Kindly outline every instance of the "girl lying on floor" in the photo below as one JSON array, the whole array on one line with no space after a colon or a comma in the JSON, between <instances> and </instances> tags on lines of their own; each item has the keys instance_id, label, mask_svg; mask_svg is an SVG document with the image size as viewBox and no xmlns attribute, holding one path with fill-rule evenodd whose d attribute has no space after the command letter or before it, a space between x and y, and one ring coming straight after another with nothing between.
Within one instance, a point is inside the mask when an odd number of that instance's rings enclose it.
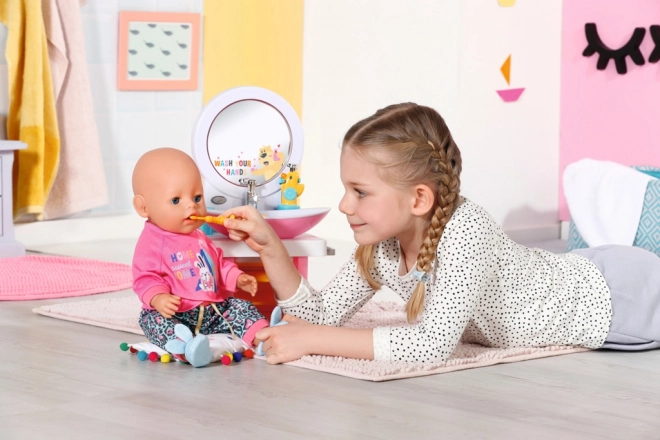
<instances>
[{"instance_id":1,"label":"girl lying on floor","mask_svg":"<svg viewBox=\"0 0 660 440\"><path fill-rule=\"evenodd\" d=\"M280 239L253 207L238 207L224 212L225 217L234 214L237 218L224 221L231 239L244 241L259 254L288 324L261 329L256 335L262 342L269 363L287 362L311 354L405 362L444 362L461 339L491 347L538 347L557 345L636 350L660 347L660 258L644 249L624 246L604 246L558 255L514 243L482 208L460 194L461 155L442 117L434 109L410 103L390 106L355 124L344 136L341 158L341 181L346 191L339 205L353 231L358 246L348 262L324 289L317 291L296 270ZM410 326L379 327L374 329L341 328L384 284L404 299Z\"/></svg>"}]
</instances>

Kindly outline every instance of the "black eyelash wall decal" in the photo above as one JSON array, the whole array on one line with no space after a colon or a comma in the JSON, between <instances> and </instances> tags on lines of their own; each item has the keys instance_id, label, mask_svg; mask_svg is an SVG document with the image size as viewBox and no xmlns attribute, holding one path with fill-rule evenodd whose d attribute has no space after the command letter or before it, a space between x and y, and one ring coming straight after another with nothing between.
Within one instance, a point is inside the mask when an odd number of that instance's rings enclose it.
<instances>
[{"instance_id":1,"label":"black eyelash wall decal","mask_svg":"<svg viewBox=\"0 0 660 440\"><path fill-rule=\"evenodd\" d=\"M651 25L649 30L655 46L650 56L648 61L651 63L657 63L660 59L660 25Z\"/></svg>"},{"instance_id":2,"label":"black eyelash wall decal","mask_svg":"<svg viewBox=\"0 0 660 440\"><path fill-rule=\"evenodd\" d=\"M645 28L636 27L633 34L627 43L619 49L611 49L604 44L598 35L597 28L595 23L585 23L585 32L588 44L583 52L583 56L589 57L596 53L600 54L596 65L598 70L604 70L607 66L610 59L614 60L617 72L621 74L627 73L626 56L629 56L634 63L641 66L645 64L644 58L640 50L640 46L646 32Z\"/></svg>"}]
</instances>

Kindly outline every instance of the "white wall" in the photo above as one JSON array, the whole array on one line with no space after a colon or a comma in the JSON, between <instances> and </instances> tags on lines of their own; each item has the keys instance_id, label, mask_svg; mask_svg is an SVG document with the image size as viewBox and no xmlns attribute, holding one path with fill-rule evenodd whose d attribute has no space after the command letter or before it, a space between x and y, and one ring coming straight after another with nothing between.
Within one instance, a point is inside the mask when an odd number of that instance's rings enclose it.
<instances>
[{"instance_id":1,"label":"white wall","mask_svg":"<svg viewBox=\"0 0 660 440\"><path fill-rule=\"evenodd\" d=\"M301 202L304 206L331 206L336 209L312 232L320 236L351 240L352 235L341 214L336 210L342 191L339 179L339 140L351 124L386 105L410 100L436 108L446 120L462 152L464 166L462 187L464 195L483 205L511 235L524 239L558 238L559 234L557 211L561 2L518 1L514 8L501 8L495 0L381 0L376 4L370 0L306 0L305 5L303 122L306 144L303 159L303 177L307 186ZM508 87L499 70L508 54L512 54L512 87L527 87L519 102L504 104L494 91Z\"/></svg>"},{"instance_id":2,"label":"white wall","mask_svg":"<svg viewBox=\"0 0 660 440\"><path fill-rule=\"evenodd\" d=\"M303 96L303 125L305 136L302 176L306 189L300 201L303 207L330 206L334 211L311 232L331 240L352 241L352 235L337 207L342 191L339 176L339 141L350 125L385 105L409 100L437 108L447 121L463 154L463 194L484 206L511 235L530 239L555 238L559 233L557 214L561 2L519 0L513 8L500 8L496 0L305 0ZM146 150L167 145L188 151L192 127L201 107L201 90L190 92L120 92L116 90L117 11L140 10L202 12L204 0L92 0L82 9L93 96L112 203L91 215L132 214L130 176L135 160ZM508 87L499 70L507 55L512 54L512 87L527 87L519 103L503 104L494 90ZM0 112L6 108L6 90L0 90ZM0 63L0 83L6 83L6 66ZM0 48L4 48L6 34L0 29ZM33 228L28 230L31 236L39 232Z\"/></svg>"},{"instance_id":3,"label":"white wall","mask_svg":"<svg viewBox=\"0 0 660 440\"><path fill-rule=\"evenodd\" d=\"M555 234L554 239L559 236L558 203L561 25L561 2L519 0L513 8L501 8L495 0L462 1L459 83L459 122L456 135L463 154L463 189L466 195L486 208L501 225L512 235L523 237L525 229L532 229L531 234ZM526 87L524 93L517 103L503 103L494 90L509 88ZM512 55L511 86L507 85L499 70L509 53Z\"/></svg>"}]
</instances>

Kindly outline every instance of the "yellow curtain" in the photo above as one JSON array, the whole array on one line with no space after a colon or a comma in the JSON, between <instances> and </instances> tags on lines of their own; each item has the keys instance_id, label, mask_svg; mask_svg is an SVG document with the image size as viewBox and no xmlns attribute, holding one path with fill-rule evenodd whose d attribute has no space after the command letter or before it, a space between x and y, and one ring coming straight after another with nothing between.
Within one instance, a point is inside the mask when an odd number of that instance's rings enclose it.
<instances>
[{"instance_id":1,"label":"yellow curtain","mask_svg":"<svg viewBox=\"0 0 660 440\"><path fill-rule=\"evenodd\" d=\"M259 86L276 92L290 103L301 118L302 114L302 64L304 0L210 0L204 2L203 69L203 98L205 103L224 90L239 86Z\"/></svg>"},{"instance_id":2,"label":"yellow curtain","mask_svg":"<svg viewBox=\"0 0 660 440\"><path fill-rule=\"evenodd\" d=\"M19 140L27 144L27 149L18 151L15 156L13 178L13 211L16 222L31 217L41 219L48 194L52 186L57 171L59 154L59 136L45 31L41 7L41 0L1 0L0 5L0 21L6 25L8 29L6 56L8 68L9 90L9 107L7 123L7 137L11 140Z\"/></svg>"}]
</instances>

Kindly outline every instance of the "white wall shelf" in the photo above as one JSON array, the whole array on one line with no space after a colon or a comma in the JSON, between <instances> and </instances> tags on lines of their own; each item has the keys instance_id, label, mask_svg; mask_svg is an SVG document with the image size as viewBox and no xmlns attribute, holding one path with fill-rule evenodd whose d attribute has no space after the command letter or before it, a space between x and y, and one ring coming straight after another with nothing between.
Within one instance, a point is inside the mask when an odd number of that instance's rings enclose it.
<instances>
[{"instance_id":1,"label":"white wall shelf","mask_svg":"<svg viewBox=\"0 0 660 440\"><path fill-rule=\"evenodd\" d=\"M0 258L13 257L21 256L25 254L25 248L21 243L15 240L14 233L12 195L12 169L14 157L14 151L27 148L26 144L19 141L14 141L0 140Z\"/></svg>"}]
</instances>

